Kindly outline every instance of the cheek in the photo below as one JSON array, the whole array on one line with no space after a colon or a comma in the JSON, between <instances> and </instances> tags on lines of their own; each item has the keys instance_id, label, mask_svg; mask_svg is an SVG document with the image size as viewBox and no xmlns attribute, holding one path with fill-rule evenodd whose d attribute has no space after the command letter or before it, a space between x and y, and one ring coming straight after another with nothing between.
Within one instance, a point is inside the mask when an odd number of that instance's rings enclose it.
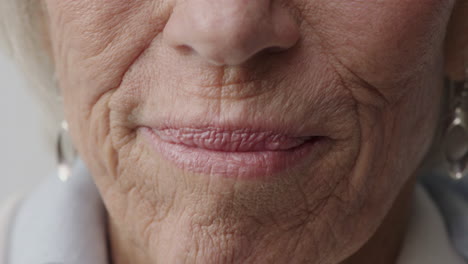
<instances>
[{"instance_id":1,"label":"cheek","mask_svg":"<svg viewBox=\"0 0 468 264\"><path fill-rule=\"evenodd\" d=\"M80 111L87 110L88 114L94 104L103 94L118 87L129 68L132 64L159 34L163 28L168 12L166 7L159 6L160 1L128 1L118 0L114 1L94 0L75 1L69 0L46 0L46 6L49 17L51 38L53 45L53 51L57 74L59 78L63 96L70 101L77 101L81 106Z\"/></svg>"},{"instance_id":2,"label":"cheek","mask_svg":"<svg viewBox=\"0 0 468 264\"><path fill-rule=\"evenodd\" d=\"M442 69L443 47L447 25L454 1L425 0L421 1L403 0L360 1L333 1L311 1L306 18L309 32L305 41L312 43L310 47L319 48L321 52L325 53L344 86L350 90L357 106L362 138L360 156L356 166L354 180L365 180L366 184L375 185L375 190L382 190L381 186L397 186L381 184L393 180L401 185L414 171L416 166L426 151L435 130L442 87ZM371 193L375 197L382 197L382 193ZM391 193L399 188L385 190ZM371 179L368 175L380 175ZM318 52L309 48L309 53Z\"/></svg>"},{"instance_id":3,"label":"cheek","mask_svg":"<svg viewBox=\"0 0 468 264\"><path fill-rule=\"evenodd\" d=\"M160 6L161 1L95 0L74 1L70 0L45 0L46 10L48 14L50 29L50 36L59 84L63 96L66 116L72 125L71 130L77 146L90 145L80 141L91 139L105 141L109 130L107 121L109 113L106 102L114 90L118 88L133 63L160 33L164 26L165 17L169 14L167 6ZM91 135L90 123L94 122L99 129L95 129L100 136Z\"/></svg>"},{"instance_id":4,"label":"cheek","mask_svg":"<svg viewBox=\"0 0 468 264\"><path fill-rule=\"evenodd\" d=\"M419 1L397 0L385 0L365 4L360 1L345 1L340 8L331 11L330 23L324 26L324 38L330 48L330 52L341 65L373 86L378 88L382 94L392 101L398 100L402 95L397 87L401 87L416 76L420 76L430 72L436 72L441 58L446 29L451 9L451 1L443 1L427 0ZM326 36L328 32L333 32L333 35Z\"/></svg>"}]
</instances>

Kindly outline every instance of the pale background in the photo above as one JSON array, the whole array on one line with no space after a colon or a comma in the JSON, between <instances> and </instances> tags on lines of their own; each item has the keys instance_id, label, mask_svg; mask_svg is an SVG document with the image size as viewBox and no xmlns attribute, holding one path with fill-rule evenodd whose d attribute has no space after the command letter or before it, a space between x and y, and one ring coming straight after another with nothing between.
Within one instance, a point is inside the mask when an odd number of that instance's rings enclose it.
<instances>
[{"instance_id":1,"label":"pale background","mask_svg":"<svg viewBox=\"0 0 468 264\"><path fill-rule=\"evenodd\" d=\"M0 52L0 78L1 82L0 95L0 139L2 143L0 145L0 203L9 196L23 192L28 190L39 183L42 178L53 173L55 166L55 160L53 150L53 143L51 139L54 135L48 135L50 130L44 122L45 111L41 108L39 104L28 90L27 84L25 78L13 62Z\"/></svg>"}]
</instances>

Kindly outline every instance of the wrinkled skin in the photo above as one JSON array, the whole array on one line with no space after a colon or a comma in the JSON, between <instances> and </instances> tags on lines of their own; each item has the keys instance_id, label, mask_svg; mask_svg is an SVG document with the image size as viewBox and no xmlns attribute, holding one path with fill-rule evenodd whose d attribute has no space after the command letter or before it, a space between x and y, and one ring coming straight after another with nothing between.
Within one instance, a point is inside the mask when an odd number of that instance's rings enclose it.
<instances>
[{"instance_id":1,"label":"wrinkled skin","mask_svg":"<svg viewBox=\"0 0 468 264\"><path fill-rule=\"evenodd\" d=\"M109 213L109 227L114 263L353 263L352 255L366 256L366 242L384 228L383 219L405 219L406 211L394 201L408 205L415 171L432 143L441 109L445 56L444 48L448 29L454 32L448 21L456 8L454 0L384 0L380 1L298 0L161 0L157 1L143 0L44 0L48 19L51 49L74 143L92 173ZM304 124L329 140L322 154L269 180L251 180L196 174L175 166L156 152L142 135L142 129L167 120L228 121L236 119L254 125L265 121ZM398 251L378 252L393 261ZM455 62L450 66L459 72Z\"/></svg>"}]
</instances>

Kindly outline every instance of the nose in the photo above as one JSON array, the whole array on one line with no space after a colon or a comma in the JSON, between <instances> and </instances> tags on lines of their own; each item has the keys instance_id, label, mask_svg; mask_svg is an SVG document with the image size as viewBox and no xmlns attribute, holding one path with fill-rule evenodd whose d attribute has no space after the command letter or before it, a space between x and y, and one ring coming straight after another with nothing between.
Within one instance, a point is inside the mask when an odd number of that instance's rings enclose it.
<instances>
[{"instance_id":1,"label":"nose","mask_svg":"<svg viewBox=\"0 0 468 264\"><path fill-rule=\"evenodd\" d=\"M300 36L298 26L288 9L275 0L176 0L180 3L176 4L163 32L163 40L173 48L184 54L195 54L211 64L218 65L240 65L258 53L264 50L273 51L286 50L294 46Z\"/></svg>"}]
</instances>

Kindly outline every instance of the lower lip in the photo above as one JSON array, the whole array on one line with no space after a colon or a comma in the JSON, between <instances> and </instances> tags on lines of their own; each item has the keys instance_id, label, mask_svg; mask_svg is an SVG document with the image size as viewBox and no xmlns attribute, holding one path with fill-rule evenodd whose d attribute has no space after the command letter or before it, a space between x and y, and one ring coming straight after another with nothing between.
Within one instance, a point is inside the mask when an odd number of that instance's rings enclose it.
<instances>
[{"instance_id":1,"label":"lower lip","mask_svg":"<svg viewBox=\"0 0 468 264\"><path fill-rule=\"evenodd\" d=\"M297 166L306 160L321 141L321 137L314 138L297 147L288 150L276 151L231 152L209 150L201 148L191 147L181 144L164 141L149 128L142 128L142 132L151 143L155 150L159 153L167 160L174 163L178 168L195 173L213 175L231 178L253 179L269 177L286 170Z\"/></svg>"}]
</instances>

